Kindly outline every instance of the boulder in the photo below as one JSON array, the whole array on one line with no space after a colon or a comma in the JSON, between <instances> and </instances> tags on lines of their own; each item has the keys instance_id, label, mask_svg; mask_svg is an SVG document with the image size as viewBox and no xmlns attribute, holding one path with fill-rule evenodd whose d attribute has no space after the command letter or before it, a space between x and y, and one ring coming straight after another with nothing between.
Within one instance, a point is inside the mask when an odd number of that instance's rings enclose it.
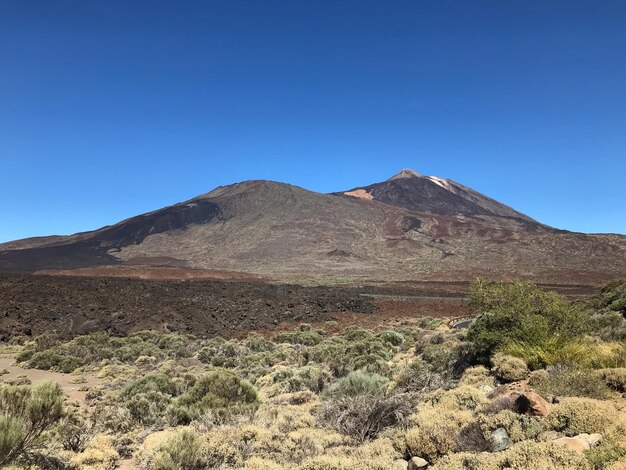
<instances>
[{"instance_id":1,"label":"boulder","mask_svg":"<svg viewBox=\"0 0 626 470\"><path fill-rule=\"evenodd\" d=\"M418 457L413 457L409 460L408 465L408 470L420 470L425 469L429 466L429 462L422 458Z\"/></svg>"},{"instance_id":2,"label":"boulder","mask_svg":"<svg viewBox=\"0 0 626 470\"><path fill-rule=\"evenodd\" d=\"M509 447L510 440L509 436L505 428L500 427L496 429L491 433L491 437L492 449L495 452L499 452L504 450Z\"/></svg>"},{"instance_id":3,"label":"boulder","mask_svg":"<svg viewBox=\"0 0 626 470\"><path fill-rule=\"evenodd\" d=\"M573 437L564 437L556 439L552 442L566 447L577 452L582 452L590 449L595 446L600 442L602 438L602 434L588 434L584 433Z\"/></svg>"},{"instance_id":4,"label":"boulder","mask_svg":"<svg viewBox=\"0 0 626 470\"><path fill-rule=\"evenodd\" d=\"M504 385L495 389L489 396L492 401L492 406L502 409L508 409L521 414L527 414L535 416L547 416L550 411L550 404L535 391L525 386L510 386Z\"/></svg>"},{"instance_id":5,"label":"boulder","mask_svg":"<svg viewBox=\"0 0 626 470\"><path fill-rule=\"evenodd\" d=\"M515 400L515 406L514 411L519 413L532 415L535 416L547 416L550 412L550 404L542 397L537 393L531 390L520 392Z\"/></svg>"}]
</instances>

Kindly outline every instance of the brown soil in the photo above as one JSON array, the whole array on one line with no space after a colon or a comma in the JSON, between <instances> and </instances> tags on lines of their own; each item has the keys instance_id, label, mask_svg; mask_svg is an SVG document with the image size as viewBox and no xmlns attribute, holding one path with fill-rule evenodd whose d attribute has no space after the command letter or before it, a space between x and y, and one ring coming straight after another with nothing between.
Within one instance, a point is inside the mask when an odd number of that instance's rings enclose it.
<instances>
[{"instance_id":1,"label":"brown soil","mask_svg":"<svg viewBox=\"0 0 626 470\"><path fill-rule=\"evenodd\" d=\"M17 379L19 376L24 376L30 380L33 385L46 381L50 381L58 383L68 397L71 402L77 402L82 404L86 404L86 397L87 391L95 387L99 381L96 377L87 374L83 376L87 381L83 383L74 383L79 376L70 374L58 373L45 370L31 369L25 369L15 365L15 358L12 356L0 356L0 371L5 370L9 372L0 376L0 380L6 382Z\"/></svg>"},{"instance_id":2,"label":"brown soil","mask_svg":"<svg viewBox=\"0 0 626 470\"><path fill-rule=\"evenodd\" d=\"M249 273L218 270L197 269L171 266L150 266L138 264L139 265L116 266L118 265L82 268L67 270L42 270L35 273L42 275L59 275L74 276L97 277L115 277L145 279L156 280L195 280L199 279L214 280L262 280L259 276Z\"/></svg>"}]
</instances>

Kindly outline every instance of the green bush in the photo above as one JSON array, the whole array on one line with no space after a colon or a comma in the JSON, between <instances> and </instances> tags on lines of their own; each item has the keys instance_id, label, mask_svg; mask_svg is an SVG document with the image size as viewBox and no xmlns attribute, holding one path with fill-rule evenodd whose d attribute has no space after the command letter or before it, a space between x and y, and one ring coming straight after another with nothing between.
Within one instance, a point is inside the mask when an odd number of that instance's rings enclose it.
<instances>
[{"instance_id":1,"label":"green bush","mask_svg":"<svg viewBox=\"0 0 626 470\"><path fill-rule=\"evenodd\" d=\"M273 343L262 336L256 333L252 333L244 340L244 344L251 352L265 352L274 351L275 347L274 343Z\"/></svg>"},{"instance_id":2,"label":"green bush","mask_svg":"<svg viewBox=\"0 0 626 470\"><path fill-rule=\"evenodd\" d=\"M398 331L390 330L386 330L378 333L377 337L381 339L384 342L388 343L393 346L399 347L404 343L405 339L404 335Z\"/></svg>"},{"instance_id":3,"label":"green bush","mask_svg":"<svg viewBox=\"0 0 626 470\"><path fill-rule=\"evenodd\" d=\"M552 410L549 415L545 418L545 423L548 428L556 431L565 433L568 436L573 436L580 433L606 433L610 426L615 420L618 413L614 406L610 402L586 398L579 398L569 397L561 400L557 405L553 406Z\"/></svg>"},{"instance_id":4,"label":"green bush","mask_svg":"<svg viewBox=\"0 0 626 470\"><path fill-rule=\"evenodd\" d=\"M320 422L332 427L338 431L353 438L359 442L375 438L383 429L401 423L410 412L410 405L406 397L389 391L389 380L383 376L356 371L338 380L324 391L322 395L324 403L318 413L318 418Z\"/></svg>"},{"instance_id":5,"label":"green bush","mask_svg":"<svg viewBox=\"0 0 626 470\"><path fill-rule=\"evenodd\" d=\"M350 397L356 397L366 395L384 395L388 386L389 380L383 376L356 371L349 374L345 377L338 380L325 390L321 396L325 399L334 399Z\"/></svg>"},{"instance_id":6,"label":"green bush","mask_svg":"<svg viewBox=\"0 0 626 470\"><path fill-rule=\"evenodd\" d=\"M580 337L588 330L589 316L580 306L570 303L558 293L544 290L530 283L487 283L478 279L472 286L470 292L471 303L478 316L468 329L467 339L474 343L481 357L486 360L498 350L510 351L510 346L517 345L540 352L545 349L557 349Z\"/></svg>"},{"instance_id":7,"label":"green bush","mask_svg":"<svg viewBox=\"0 0 626 470\"><path fill-rule=\"evenodd\" d=\"M378 338L372 334L366 337L358 329L352 329L346 336L342 335L329 338L308 349L307 354L308 360L327 365L336 377L342 377L353 371L360 369L376 373L388 373L387 361L391 359L396 349L393 345ZM347 339L354 337L354 341Z\"/></svg>"},{"instance_id":8,"label":"green bush","mask_svg":"<svg viewBox=\"0 0 626 470\"><path fill-rule=\"evenodd\" d=\"M274 390L274 394L283 393L291 393L308 390L319 394L331 382L332 378L331 374L320 367L309 365L298 368L282 367L270 374L271 379L271 383L275 384Z\"/></svg>"},{"instance_id":9,"label":"green bush","mask_svg":"<svg viewBox=\"0 0 626 470\"><path fill-rule=\"evenodd\" d=\"M64 398L60 387L56 384L49 382L44 382L32 388L9 386L0 386L0 467L17 462L37 449L42 442L44 433L54 427L64 416L63 404Z\"/></svg>"},{"instance_id":10,"label":"green bush","mask_svg":"<svg viewBox=\"0 0 626 470\"><path fill-rule=\"evenodd\" d=\"M549 370L548 373L542 376L537 375L532 377L529 384L536 389L543 396L553 395L558 396L585 397L597 399L606 399L611 397L611 392L607 385L592 370L571 369L564 367L554 367Z\"/></svg>"},{"instance_id":11,"label":"green bush","mask_svg":"<svg viewBox=\"0 0 626 470\"><path fill-rule=\"evenodd\" d=\"M411 412L411 407L405 396L390 393L378 394L364 394L353 396L348 395L327 399L318 412L318 418L321 423L332 427L341 433L351 437L358 442L374 439L386 428L402 423Z\"/></svg>"},{"instance_id":12,"label":"green bush","mask_svg":"<svg viewBox=\"0 0 626 470\"><path fill-rule=\"evenodd\" d=\"M443 374L432 371L428 364L420 360L416 360L407 365L403 365L396 378L395 383L396 388L405 392L427 393L440 388L445 388L448 384L447 378Z\"/></svg>"},{"instance_id":13,"label":"green bush","mask_svg":"<svg viewBox=\"0 0 626 470\"><path fill-rule=\"evenodd\" d=\"M175 411L182 422L187 422L200 417L204 413L209 410L214 413L225 416L244 413L256 409L258 405L257 392L253 385L228 370L215 370L198 379L194 385L184 394L175 401Z\"/></svg>"},{"instance_id":14,"label":"green bush","mask_svg":"<svg viewBox=\"0 0 626 470\"><path fill-rule=\"evenodd\" d=\"M522 359L515 357L502 354L496 354L491 358L493 372L497 378L505 382L510 382L522 380L528 376L529 372L527 365Z\"/></svg>"},{"instance_id":15,"label":"green bush","mask_svg":"<svg viewBox=\"0 0 626 470\"><path fill-rule=\"evenodd\" d=\"M189 430L184 430L174 436L160 447L153 461L150 466L152 470L202 470L210 468L210 463L202 450L202 443L197 433Z\"/></svg>"},{"instance_id":16,"label":"green bush","mask_svg":"<svg viewBox=\"0 0 626 470\"><path fill-rule=\"evenodd\" d=\"M575 368L601 368L622 367L626 366L626 347L623 343L613 342L609 343L594 341L588 339L574 340L562 343L555 338L540 346L533 346L526 343L511 343L502 349L502 352L522 359L534 370L553 365L562 365Z\"/></svg>"},{"instance_id":17,"label":"green bush","mask_svg":"<svg viewBox=\"0 0 626 470\"><path fill-rule=\"evenodd\" d=\"M173 397L180 395L180 386L170 376L160 372L152 372L128 385L120 392L120 398L125 407L129 410L130 414L134 422L146 425L151 425L161 418L168 407L171 403Z\"/></svg>"},{"instance_id":18,"label":"green bush","mask_svg":"<svg viewBox=\"0 0 626 470\"><path fill-rule=\"evenodd\" d=\"M611 368L609 369L601 369L596 371L596 376L600 378L608 387L619 392L626 392L626 368Z\"/></svg>"},{"instance_id":19,"label":"green bush","mask_svg":"<svg viewBox=\"0 0 626 470\"><path fill-rule=\"evenodd\" d=\"M300 331L288 332L284 332L274 336L273 341L275 343L282 343L297 344L309 346L313 346L319 344L323 339L323 334L318 331L310 329L306 326L301 325Z\"/></svg>"},{"instance_id":20,"label":"green bush","mask_svg":"<svg viewBox=\"0 0 626 470\"><path fill-rule=\"evenodd\" d=\"M57 370L62 372L69 373L82 366L106 359L132 363L142 356L150 356L156 359L190 357L196 348L197 342L192 336L188 336L176 334L164 334L152 331L142 331L122 338L112 337L104 332L99 332L77 337L66 343L50 340L29 344L17 357L18 362L27 362L30 367L46 370Z\"/></svg>"},{"instance_id":21,"label":"green bush","mask_svg":"<svg viewBox=\"0 0 626 470\"><path fill-rule=\"evenodd\" d=\"M154 372L148 374L125 387L120 394L122 398L132 397L138 394L156 391L166 395L175 396L179 394L179 386L170 376L160 372Z\"/></svg>"},{"instance_id":22,"label":"green bush","mask_svg":"<svg viewBox=\"0 0 626 470\"><path fill-rule=\"evenodd\" d=\"M617 439L608 439L604 438L599 445L585 452L587 459L590 464L592 469L597 470L603 470L609 468L617 470L625 468L623 467L612 467L610 464L626 457L626 446Z\"/></svg>"},{"instance_id":23,"label":"green bush","mask_svg":"<svg viewBox=\"0 0 626 470\"><path fill-rule=\"evenodd\" d=\"M617 341L626 342L626 318L622 313L609 310L602 310L593 313L590 318L590 329L595 334L605 341Z\"/></svg>"},{"instance_id":24,"label":"green bush","mask_svg":"<svg viewBox=\"0 0 626 470\"><path fill-rule=\"evenodd\" d=\"M600 294L590 299L589 304L593 309L606 309L615 311L620 313L624 316L626 316L626 279L621 279L612 282L603 287Z\"/></svg>"}]
</instances>

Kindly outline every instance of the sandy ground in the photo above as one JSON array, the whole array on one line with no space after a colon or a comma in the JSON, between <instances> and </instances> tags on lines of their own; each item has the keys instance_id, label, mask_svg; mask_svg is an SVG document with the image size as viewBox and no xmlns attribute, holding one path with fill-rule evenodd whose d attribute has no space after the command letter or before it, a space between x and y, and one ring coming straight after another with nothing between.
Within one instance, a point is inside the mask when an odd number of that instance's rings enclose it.
<instances>
[{"instance_id":1,"label":"sandy ground","mask_svg":"<svg viewBox=\"0 0 626 470\"><path fill-rule=\"evenodd\" d=\"M70 401L86 405L86 392L99 384L99 379L93 375L87 374L80 376L34 369L25 369L15 365L15 357L11 354L0 354L0 370L7 370L9 373L0 376L1 380L7 381L15 379L20 376L25 376L30 379L33 385L46 381L52 381L58 383L64 391ZM123 459L118 462L117 467L122 470L136 470L140 468L131 459ZM84 377L87 381L83 383L73 383L78 377Z\"/></svg>"},{"instance_id":2,"label":"sandy ground","mask_svg":"<svg viewBox=\"0 0 626 470\"><path fill-rule=\"evenodd\" d=\"M90 375L81 376L34 369L26 369L15 365L15 358L11 355L0 355L0 370L7 370L9 373L0 376L1 380L6 381L13 380L20 376L25 376L31 381L33 385L46 381L52 381L58 383L67 395L69 400L73 402L78 402L82 404L86 404L86 397L87 391L98 385L99 381L97 377ZM83 377L87 381L83 383L73 383Z\"/></svg>"}]
</instances>

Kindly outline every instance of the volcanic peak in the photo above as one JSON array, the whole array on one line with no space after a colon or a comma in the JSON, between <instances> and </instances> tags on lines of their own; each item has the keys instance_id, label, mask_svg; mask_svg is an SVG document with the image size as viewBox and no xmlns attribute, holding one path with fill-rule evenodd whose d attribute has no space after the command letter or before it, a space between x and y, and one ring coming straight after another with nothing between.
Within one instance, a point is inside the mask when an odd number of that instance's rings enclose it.
<instances>
[{"instance_id":1,"label":"volcanic peak","mask_svg":"<svg viewBox=\"0 0 626 470\"><path fill-rule=\"evenodd\" d=\"M402 169L401 171L397 173L387 180L387 181L398 180L396 179L414 178L418 178L423 176L423 175L411 169Z\"/></svg>"}]
</instances>

